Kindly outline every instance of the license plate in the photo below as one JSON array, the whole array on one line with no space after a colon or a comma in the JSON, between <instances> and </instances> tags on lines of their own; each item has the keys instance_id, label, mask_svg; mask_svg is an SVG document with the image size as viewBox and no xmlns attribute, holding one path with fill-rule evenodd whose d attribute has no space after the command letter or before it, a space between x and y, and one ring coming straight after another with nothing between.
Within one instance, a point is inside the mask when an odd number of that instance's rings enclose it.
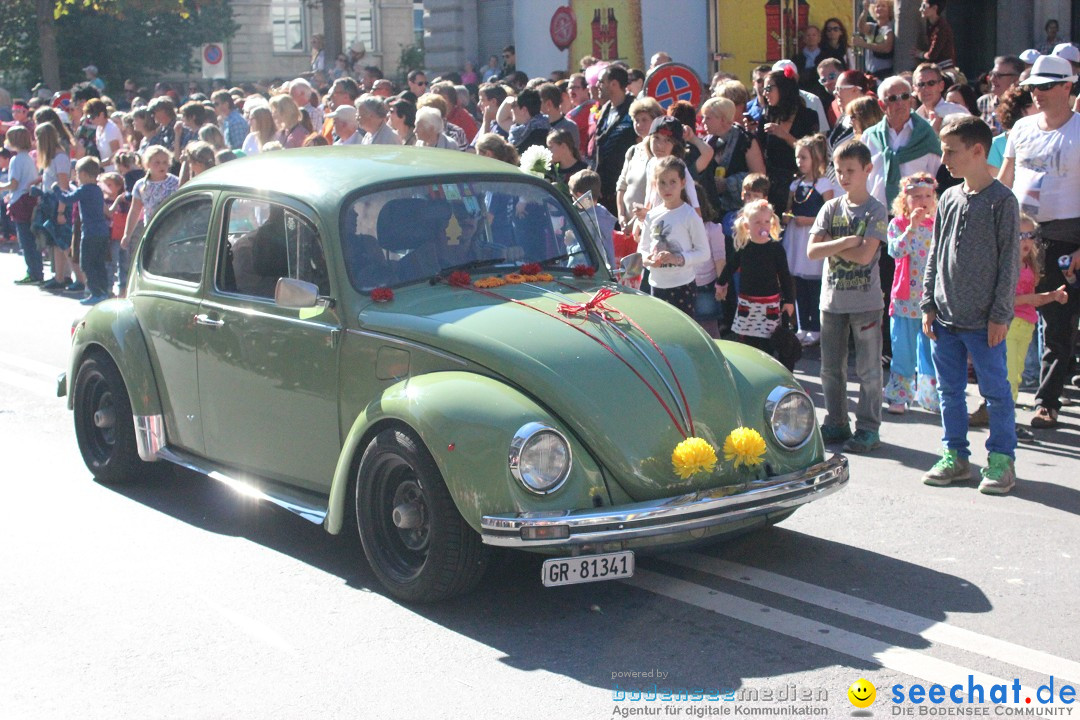
<instances>
[{"instance_id":1,"label":"license plate","mask_svg":"<svg viewBox=\"0 0 1080 720\"><path fill-rule=\"evenodd\" d=\"M553 559L545 560L542 569L542 577L543 585L549 587L633 577L635 565L633 550L613 553Z\"/></svg>"}]
</instances>

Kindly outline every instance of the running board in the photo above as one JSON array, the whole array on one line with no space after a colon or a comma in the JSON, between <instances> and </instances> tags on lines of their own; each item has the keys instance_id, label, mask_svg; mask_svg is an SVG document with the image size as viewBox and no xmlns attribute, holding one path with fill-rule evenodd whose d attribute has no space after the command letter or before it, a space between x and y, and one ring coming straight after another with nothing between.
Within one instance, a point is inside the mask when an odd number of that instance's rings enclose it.
<instances>
[{"instance_id":1,"label":"running board","mask_svg":"<svg viewBox=\"0 0 1080 720\"><path fill-rule=\"evenodd\" d=\"M265 479L248 476L239 476L231 469L183 451L167 447L162 447L156 451L156 457L204 475L229 487L243 496L271 502L315 524L322 524L327 514L326 499L312 493L309 497L304 498L282 492L278 494L271 494L257 486L254 481L258 480L260 484L269 483Z\"/></svg>"}]
</instances>

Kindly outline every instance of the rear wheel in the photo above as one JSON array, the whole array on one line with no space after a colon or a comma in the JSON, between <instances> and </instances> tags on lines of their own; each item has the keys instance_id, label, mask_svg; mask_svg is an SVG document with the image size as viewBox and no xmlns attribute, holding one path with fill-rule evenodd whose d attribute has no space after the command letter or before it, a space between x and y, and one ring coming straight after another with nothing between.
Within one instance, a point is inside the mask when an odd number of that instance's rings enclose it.
<instances>
[{"instance_id":1,"label":"rear wheel","mask_svg":"<svg viewBox=\"0 0 1080 720\"><path fill-rule=\"evenodd\" d=\"M380 432L370 443L361 460L355 484L355 505L358 527L365 554L375 574L394 596L409 602L434 602L468 592L480 581L486 566L487 552L479 536L461 517L431 455L415 435L405 429L390 429Z\"/></svg>"},{"instance_id":2,"label":"rear wheel","mask_svg":"<svg viewBox=\"0 0 1080 720\"><path fill-rule=\"evenodd\" d=\"M95 354L86 358L79 367L74 384L73 397L75 430L80 451L86 465L99 482L112 484L132 481L146 474L150 464L142 461L138 456L132 412L127 392L120 372L109 358L102 354Z\"/></svg>"}]
</instances>

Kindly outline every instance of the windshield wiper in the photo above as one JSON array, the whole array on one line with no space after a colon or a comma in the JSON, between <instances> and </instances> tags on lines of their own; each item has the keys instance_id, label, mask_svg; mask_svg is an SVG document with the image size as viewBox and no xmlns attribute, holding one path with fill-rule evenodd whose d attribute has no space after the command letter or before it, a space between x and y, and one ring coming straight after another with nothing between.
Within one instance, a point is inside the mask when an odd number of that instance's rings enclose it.
<instances>
[{"instance_id":1,"label":"windshield wiper","mask_svg":"<svg viewBox=\"0 0 1080 720\"><path fill-rule=\"evenodd\" d=\"M444 268L431 278L431 284L435 284L446 277L453 272L458 271L468 271L497 265L506 262L506 258L492 258L475 260Z\"/></svg>"}]
</instances>

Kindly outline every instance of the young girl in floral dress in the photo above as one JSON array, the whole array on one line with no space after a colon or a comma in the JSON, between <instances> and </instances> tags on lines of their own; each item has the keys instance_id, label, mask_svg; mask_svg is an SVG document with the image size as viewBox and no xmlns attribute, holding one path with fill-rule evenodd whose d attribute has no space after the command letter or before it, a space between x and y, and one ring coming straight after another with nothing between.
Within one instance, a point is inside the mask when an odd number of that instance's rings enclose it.
<instances>
[{"instance_id":1,"label":"young girl in floral dress","mask_svg":"<svg viewBox=\"0 0 1080 720\"><path fill-rule=\"evenodd\" d=\"M934 412L939 412L936 375L931 355L931 340L921 331L922 317L920 306L923 295L923 277L932 242L936 204L934 179L927 173L916 173L901 180L900 191L893 205L894 219L890 222L887 235L888 254L897 260L890 305L890 332L893 352L888 383L883 390L889 413L903 414L910 405L917 405Z\"/></svg>"}]
</instances>

